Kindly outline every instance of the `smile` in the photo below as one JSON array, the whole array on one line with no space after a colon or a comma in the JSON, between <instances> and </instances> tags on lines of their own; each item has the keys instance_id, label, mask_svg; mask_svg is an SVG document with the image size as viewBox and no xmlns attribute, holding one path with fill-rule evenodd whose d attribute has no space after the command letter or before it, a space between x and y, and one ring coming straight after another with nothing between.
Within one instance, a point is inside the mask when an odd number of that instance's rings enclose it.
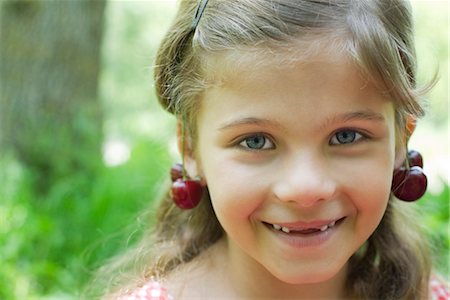
<instances>
[{"instance_id":1,"label":"smile","mask_svg":"<svg viewBox=\"0 0 450 300\"><path fill-rule=\"evenodd\" d=\"M340 224L346 217L342 217L342 218L330 221L324 224L321 224L306 226L282 224L281 225L277 224L263 223L271 229L282 232L287 234L291 234L310 235L316 233L324 232L333 227Z\"/></svg>"},{"instance_id":2,"label":"smile","mask_svg":"<svg viewBox=\"0 0 450 300\"><path fill-rule=\"evenodd\" d=\"M346 217L325 221L318 221L306 223L305 222L287 223L271 223L263 222L266 228L270 230L270 232L274 233L274 236L285 244L295 249L317 249L337 234L341 224L345 222Z\"/></svg>"}]
</instances>

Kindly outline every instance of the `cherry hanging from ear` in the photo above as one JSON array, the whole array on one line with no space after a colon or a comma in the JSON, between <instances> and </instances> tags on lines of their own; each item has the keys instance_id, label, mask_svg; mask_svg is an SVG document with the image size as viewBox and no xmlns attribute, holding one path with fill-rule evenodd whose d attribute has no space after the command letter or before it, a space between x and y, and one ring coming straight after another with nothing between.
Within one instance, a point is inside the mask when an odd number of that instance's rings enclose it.
<instances>
[{"instance_id":1,"label":"cherry hanging from ear","mask_svg":"<svg viewBox=\"0 0 450 300\"><path fill-rule=\"evenodd\" d=\"M394 170L391 190L397 199L409 202L415 201L422 197L426 191L427 187L427 178L422 169L423 165L423 160L421 155L418 151L412 150L408 152L408 165L411 167L408 169L404 167Z\"/></svg>"},{"instance_id":2,"label":"cherry hanging from ear","mask_svg":"<svg viewBox=\"0 0 450 300\"><path fill-rule=\"evenodd\" d=\"M191 209L197 206L201 199L203 194L203 187L200 180L194 180L190 179L183 175L184 172L182 164L176 164L172 166L170 173L172 182L171 192L172 198L174 202L179 208L186 209ZM187 179L183 179L184 176Z\"/></svg>"},{"instance_id":3,"label":"cherry hanging from ear","mask_svg":"<svg viewBox=\"0 0 450 300\"><path fill-rule=\"evenodd\" d=\"M414 166L407 170L404 168L397 170L394 174L393 180L392 191L396 197L400 200L406 201L408 202L415 201L422 197L426 191L427 185L427 178L420 167Z\"/></svg>"},{"instance_id":4,"label":"cherry hanging from ear","mask_svg":"<svg viewBox=\"0 0 450 300\"><path fill-rule=\"evenodd\" d=\"M412 150L411 149L408 153L408 160L409 166L414 167L412 166L417 166L421 168L423 168L423 159L421 155L418 151Z\"/></svg>"},{"instance_id":5,"label":"cherry hanging from ear","mask_svg":"<svg viewBox=\"0 0 450 300\"><path fill-rule=\"evenodd\" d=\"M183 168L182 164L178 163L175 163L171 168L170 173L172 182L174 182L178 179L182 178L183 176Z\"/></svg>"},{"instance_id":6,"label":"cherry hanging from ear","mask_svg":"<svg viewBox=\"0 0 450 300\"><path fill-rule=\"evenodd\" d=\"M176 205L180 208L185 209L191 209L197 206L202 198L203 190L202 186L198 180L189 180L177 179L172 185L171 191L173 200Z\"/></svg>"}]
</instances>

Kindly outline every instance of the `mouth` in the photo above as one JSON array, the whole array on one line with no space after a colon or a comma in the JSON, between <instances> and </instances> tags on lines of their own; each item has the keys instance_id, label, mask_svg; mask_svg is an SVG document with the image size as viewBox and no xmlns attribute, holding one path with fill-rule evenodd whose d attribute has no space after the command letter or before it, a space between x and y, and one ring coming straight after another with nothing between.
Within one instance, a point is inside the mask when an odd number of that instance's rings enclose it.
<instances>
[{"instance_id":1,"label":"mouth","mask_svg":"<svg viewBox=\"0 0 450 300\"><path fill-rule=\"evenodd\" d=\"M321 221L321 224L306 226L293 225L285 224L275 224L264 222L262 223L271 230L282 233L290 235L294 235L307 236L325 232L339 225L343 222L346 217L341 217L343 218L336 219L325 223Z\"/></svg>"}]
</instances>

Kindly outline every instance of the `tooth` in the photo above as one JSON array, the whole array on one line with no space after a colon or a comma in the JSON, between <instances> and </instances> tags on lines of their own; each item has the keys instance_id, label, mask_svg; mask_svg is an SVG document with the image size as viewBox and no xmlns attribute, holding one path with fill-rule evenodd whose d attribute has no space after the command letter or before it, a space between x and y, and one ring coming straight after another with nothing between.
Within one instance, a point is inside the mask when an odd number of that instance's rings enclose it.
<instances>
[{"instance_id":1,"label":"tooth","mask_svg":"<svg viewBox=\"0 0 450 300\"><path fill-rule=\"evenodd\" d=\"M324 231L328 229L328 225L325 225L321 227L320 230L321 231L323 232Z\"/></svg>"},{"instance_id":2,"label":"tooth","mask_svg":"<svg viewBox=\"0 0 450 300\"><path fill-rule=\"evenodd\" d=\"M336 221L332 221L328 226L329 227L333 227L335 225Z\"/></svg>"},{"instance_id":3,"label":"tooth","mask_svg":"<svg viewBox=\"0 0 450 300\"><path fill-rule=\"evenodd\" d=\"M290 232L289 228L285 227L281 227L281 230L286 233L289 233Z\"/></svg>"},{"instance_id":4,"label":"tooth","mask_svg":"<svg viewBox=\"0 0 450 300\"><path fill-rule=\"evenodd\" d=\"M277 230L280 230L281 228L281 226L276 224L273 224L273 228Z\"/></svg>"}]
</instances>

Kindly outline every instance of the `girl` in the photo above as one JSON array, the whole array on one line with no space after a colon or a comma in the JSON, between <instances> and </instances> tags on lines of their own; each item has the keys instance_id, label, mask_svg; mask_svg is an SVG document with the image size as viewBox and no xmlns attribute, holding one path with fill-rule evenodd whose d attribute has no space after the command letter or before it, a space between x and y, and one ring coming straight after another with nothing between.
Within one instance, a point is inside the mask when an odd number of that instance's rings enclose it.
<instances>
[{"instance_id":1,"label":"girl","mask_svg":"<svg viewBox=\"0 0 450 300\"><path fill-rule=\"evenodd\" d=\"M407 142L414 130L416 119L424 115L421 99L426 89L417 88L410 6L402 0L194 0L181 2L175 22L163 41L156 62L157 94L162 105L177 118L179 143L183 164L172 168L172 189L160 204L156 226L127 258L132 264L143 266L139 280L134 279L106 296L123 299L449 299L445 289L430 278L430 261L424 240L419 234L410 208L401 202L419 199L426 189L426 178L421 169L421 156L416 152L407 153Z\"/></svg>"}]
</instances>

